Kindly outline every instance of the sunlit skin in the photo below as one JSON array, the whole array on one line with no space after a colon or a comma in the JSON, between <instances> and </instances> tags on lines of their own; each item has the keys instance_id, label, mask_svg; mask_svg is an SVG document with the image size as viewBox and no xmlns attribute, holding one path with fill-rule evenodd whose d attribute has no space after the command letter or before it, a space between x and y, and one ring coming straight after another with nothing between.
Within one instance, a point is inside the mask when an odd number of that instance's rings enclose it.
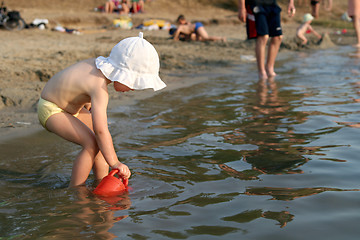
<instances>
[{"instance_id":1,"label":"sunlit skin","mask_svg":"<svg viewBox=\"0 0 360 240\"><path fill-rule=\"evenodd\" d=\"M105 6L104 7L105 13L113 13L115 8L116 9L117 9L120 15L121 14L128 14L130 11L129 7L126 0L125 2L124 0L119 1L120 6L121 5L120 9L118 6L116 6L114 1L112 0L107 0L109 1L105 2Z\"/></svg>"},{"instance_id":2,"label":"sunlit skin","mask_svg":"<svg viewBox=\"0 0 360 240\"><path fill-rule=\"evenodd\" d=\"M128 167L119 161L114 148L112 138L108 128L107 113L107 109L109 97L107 86L112 82L105 77L100 70L96 68L95 59L89 59L77 63L56 74L48 81L41 94L42 98L55 104L64 111L53 115L49 117L46 123L46 129L69 141L80 145L82 149L74 161L73 166L70 186L76 186L84 184L92 168L96 179L101 179L107 175L110 167L119 170L119 175L125 178L129 178L131 173ZM118 82L114 82L114 87L117 92L124 92L134 90ZM91 110L87 109L91 103Z\"/></svg>"},{"instance_id":3,"label":"sunlit skin","mask_svg":"<svg viewBox=\"0 0 360 240\"><path fill-rule=\"evenodd\" d=\"M302 45L308 44L307 43L308 41L305 35L308 32L312 33L320 40L322 38L320 34L313 29L311 25L312 21L313 20L310 20L306 22L302 24L301 24L297 30L296 36L302 40Z\"/></svg>"},{"instance_id":4,"label":"sunlit skin","mask_svg":"<svg viewBox=\"0 0 360 240\"><path fill-rule=\"evenodd\" d=\"M114 89L118 92L123 92L134 91L134 89L132 89L125 85L118 82L114 82Z\"/></svg>"},{"instance_id":5,"label":"sunlit skin","mask_svg":"<svg viewBox=\"0 0 360 240\"><path fill-rule=\"evenodd\" d=\"M320 3L322 1L318 0L320 1L315 2L317 1L310 1L311 3L312 15L314 18L318 18L319 17Z\"/></svg>"},{"instance_id":6,"label":"sunlit skin","mask_svg":"<svg viewBox=\"0 0 360 240\"><path fill-rule=\"evenodd\" d=\"M348 0L348 8L349 15L352 19L353 25L355 30L357 41L357 43L353 45L354 47L359 48L360 48L360 2L357 0Z\"/></svg>"},{"instance_id":7,"label":"sunlit skin","mask_svg":"<svg viewBox=\"0 0 360 240\"><path fill-rule=\"evenodd\" d=\"M178 26L173 38L175 41L179 41L180 36L184 36L187 40L208 41L221 41L226 42L226 38L225 37L215 36L209 36L207 32L203 26L199 27L196 31L195 28L195 24L193 24L189 22L187 22L185 18L182 18L178 20L178 22L179 26Z\"/></svg>"}]
</instances>

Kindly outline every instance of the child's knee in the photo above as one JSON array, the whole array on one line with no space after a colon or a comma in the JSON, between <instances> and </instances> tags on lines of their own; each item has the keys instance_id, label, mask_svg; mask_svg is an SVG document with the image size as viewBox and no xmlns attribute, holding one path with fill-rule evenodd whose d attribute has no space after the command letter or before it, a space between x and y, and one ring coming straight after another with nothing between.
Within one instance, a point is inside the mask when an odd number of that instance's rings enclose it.
<instances>
[{"instance_id":1,"label":"child's knee","mask_svg":"<svg viewBox=\"0 0 360 240\"><path fill-rule=\"evenodd\" d=\"M85 150L89 152L91 155L96 156L100 150L97 143L95 136L94 137L90 137L86 139L86 140L82 146Z\"/></svg>"}]
</instances>

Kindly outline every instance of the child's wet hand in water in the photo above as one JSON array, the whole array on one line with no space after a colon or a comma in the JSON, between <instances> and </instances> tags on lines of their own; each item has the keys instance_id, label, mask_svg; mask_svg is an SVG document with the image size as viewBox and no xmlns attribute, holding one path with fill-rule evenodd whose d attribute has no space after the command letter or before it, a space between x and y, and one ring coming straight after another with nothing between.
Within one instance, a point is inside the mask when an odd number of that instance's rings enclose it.
<instances>
[{"instance_id":1,"label":"child's wet hand in water","mask_svg":"<svg viewBox=\"0 0 360 240\"><path fill-rule=\"evenodd\" d=\"M130 178L131 174L131 172L128 167L128 166L120 162L117 163L111 167L114 170L115 169L119 170L118 174L123 177L127 179Z\"/></svg>"}]
</instances>

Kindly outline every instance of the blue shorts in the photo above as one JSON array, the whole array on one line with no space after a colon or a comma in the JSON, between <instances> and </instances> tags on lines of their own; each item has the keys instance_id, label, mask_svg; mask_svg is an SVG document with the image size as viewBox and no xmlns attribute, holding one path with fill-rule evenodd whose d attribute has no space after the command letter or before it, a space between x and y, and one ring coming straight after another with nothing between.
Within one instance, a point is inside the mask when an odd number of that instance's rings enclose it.
<instances>
[{"instance_id":1,"label":"blue shorts","mask_svg":"<svg viewBox=\"0 0 360 240\"><path fill-rule=\"evenodd\" d=\"M256 29L256 36L261 36L268 35L271 37L280 36L282 35L281 20L280 11L281 13L281 8L277 5L261 5L257 6L250 6L250 8L255 18L255 22L254 26ZM248 38L254 38L254 36L250 37L248 34Z\"/></svg>"},{"instance_id":2,"label":"blue shorts","mask_svg":"<svg viewBox=\"0 0 360 240\"><path fill-rule=\"evenodd\" d=\"M200 22L196 22L195 25L195 34L197 32L198 28L203 27L203 24Z\"/></svg>"}]
</instances>

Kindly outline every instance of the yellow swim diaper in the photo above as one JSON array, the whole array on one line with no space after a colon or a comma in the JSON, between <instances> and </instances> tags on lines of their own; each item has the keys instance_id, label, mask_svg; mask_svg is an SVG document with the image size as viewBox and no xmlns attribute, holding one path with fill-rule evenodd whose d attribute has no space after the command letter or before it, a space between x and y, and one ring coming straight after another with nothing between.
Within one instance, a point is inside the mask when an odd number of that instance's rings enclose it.
<instances>
[{"instance_id":1,"label":"yellow swim diaper","mask_svg":"<svg viewBox=\"0 0 360 240\"><path fill-rule=\"evenodd\" d=\"M66 112L55 104L49 101L45 100L40 97L38 104L37 113L38 111L38 117L41 124L45 129L46 127L46 122L50 116L51 116L57 113Z\"/></svg>"},{"instance_id":2,"label":"yellow swim diaper","mask_svg":"<svg viewBox=\"0 0 360 240\"><path fill-rule=\"evenodd\" d=\"M66 112L55 104L49 101L45 100L40 97L38 104L37 113L38 111L38 117L41 124L46 130L46 122L50 116L51 116L57 113ZM80 114L78 113L77 113L72 116L76 117Z\"/></svg>"}]
</instances>

